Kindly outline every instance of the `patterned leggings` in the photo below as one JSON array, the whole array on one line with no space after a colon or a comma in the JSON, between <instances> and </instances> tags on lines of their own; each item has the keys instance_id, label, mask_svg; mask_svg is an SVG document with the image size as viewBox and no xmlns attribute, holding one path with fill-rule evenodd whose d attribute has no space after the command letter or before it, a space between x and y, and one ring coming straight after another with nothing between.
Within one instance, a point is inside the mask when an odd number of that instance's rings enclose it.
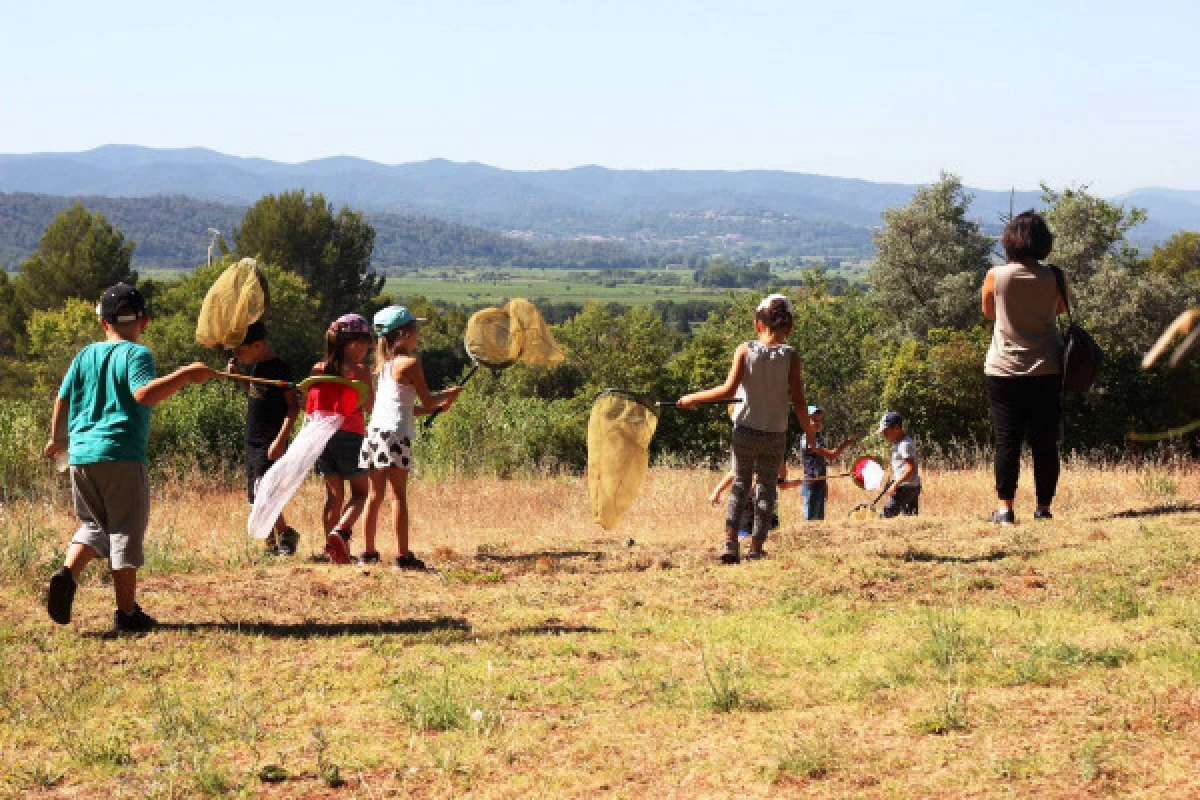
<instances>
[{"instance_id":1,"label":"patterned leggings","mask_svg":"<svg viewBox=\"0 0 1200 800\"><path fill-rule=\"evenodd\" d=\"M757 481L754 497L754 519L752 537L759 541L765 541L770 528L776 504L778 475L786 454L786 432L766 432L744 427L734 427L732 443L732 467L735 477L729 495L726 517L726 529L736 531L738 519L752 485Z\"/></svg>"}]
</instances>

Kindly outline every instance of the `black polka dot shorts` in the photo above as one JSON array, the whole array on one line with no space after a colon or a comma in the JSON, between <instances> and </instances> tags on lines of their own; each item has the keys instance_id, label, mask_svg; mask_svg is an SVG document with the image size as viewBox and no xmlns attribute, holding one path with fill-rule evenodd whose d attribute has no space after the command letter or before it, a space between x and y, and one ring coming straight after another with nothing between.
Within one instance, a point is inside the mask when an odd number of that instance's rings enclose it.
<instances>
[{"instance_id":1,"label":"black polka dot shorts","mask_svg":"<svg viewBox=\"0 0 1200 800\"><path fill-rule=\"evenodd\" d=\"M379 469L395 467L407 470L412 468L411 439L399 431L371 428L364 439L359 456L359 466L363 469Z\"/></svg>"}]
</instances>

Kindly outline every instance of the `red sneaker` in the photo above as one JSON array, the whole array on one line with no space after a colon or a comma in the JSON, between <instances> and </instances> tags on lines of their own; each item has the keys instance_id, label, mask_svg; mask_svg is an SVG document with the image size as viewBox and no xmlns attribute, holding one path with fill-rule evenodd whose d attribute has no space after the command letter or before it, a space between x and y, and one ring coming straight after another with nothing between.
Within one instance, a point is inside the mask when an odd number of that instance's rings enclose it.
<instances>
[{"instance_id":1,"label":"red sneaker","mask_svg":"<svg viewBox=\"0 0 1200 800\"><path fill-rule=\"evenodd\" d=\"M332 563L338 565L350 565L352 561L346 539L339 530L336 529L327 535L325 548L325 552L329 557Z\"/></svg>"}]
</instances>

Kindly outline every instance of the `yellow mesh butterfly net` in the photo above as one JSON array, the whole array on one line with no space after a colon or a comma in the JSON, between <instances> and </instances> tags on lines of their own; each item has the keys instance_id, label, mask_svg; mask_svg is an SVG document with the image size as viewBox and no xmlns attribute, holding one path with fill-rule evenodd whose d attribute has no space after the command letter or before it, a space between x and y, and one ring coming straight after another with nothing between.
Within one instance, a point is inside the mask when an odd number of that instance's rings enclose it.
<instances>
[{"instance_id":1,"label":"yellow mesh butterfly net","mask_svg":"<svg viewBox=\"0 0 1200 800\"><path fill-rule=\"evenodd\" d=\"M268 302L265 279L260 272L254 259L244 258L224 270L205 296L197 323L195 338L197 343L205 347L233 349L241 344L250 325L262 318L267 308Z\"/></svg>"},{"instance_id":2,"label":"yellow mesh butterfly net","mask_svg":"<svg viewBox=\"0 0 1200 800\"><path fill-rule=\"evenodd\" d=\"M528 301L520 298L511 300L504 308L487 308L475 313L469 318L464 336L464 345L468 353L475 361L494 368L507 367L519 359L527 363L550 366L557 365L565 359L561 347L554 338L538 309Z\"/></svg>"},{"instance_id":3,"label":"yellow mesh butterfly net","mask_svg":"<svg viewBox=\"0 0 1200 800\"><path fill-rule=\"evenodd\" d=\"M597 397L592 409L588 426L588 459L587 463L588 489L594 521L610 531L632 505L648 472L648 448L658 422L657 412L648 405L622 393L604 392Z\"/></svg>"}]
</instances>

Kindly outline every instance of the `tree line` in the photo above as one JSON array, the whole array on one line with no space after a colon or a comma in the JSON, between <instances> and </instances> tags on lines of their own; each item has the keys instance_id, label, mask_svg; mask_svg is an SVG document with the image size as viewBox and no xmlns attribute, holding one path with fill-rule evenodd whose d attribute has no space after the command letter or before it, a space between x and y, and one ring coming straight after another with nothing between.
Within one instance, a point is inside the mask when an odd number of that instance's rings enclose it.
<instances>
[{"instance_id":1,"label":"tree line","mask_svg":"<svg viewBox=\"0 0 1200 800\"><path fill-rule=\"evenodd\" d=\"M796 326L791 339L803 358L809 399L825 408L831 437L865 433L884 407L902 411L912 431L939 448L976 447L990 440L982 367L992 330L979 311L979 292L985 272L997 261L996 242L970 214L971 197L954 175L918 191L908 204L885 211L867 287L832 287L828 275L816 268L788 291L796 300ZM723 379L735 344L752 336L752 310L761 292L772 288L768 270L761 291L736 291L718 305L664 303L652 308L565 304L544 310L569 356L558 368L514 367L499 376L481 375L422 443L432 468L483 469L504 473L546 467L580 468L584 462L586 417L596 391L615 386L662 399ZM1093 196L1085 188L1043 189L1042 210L1057 239L1050 260L1063 268L1071 284L1076 318L1093 333L1109 355L1097 389L1067 402L1066 448L1124 453L1128 430L1162 430L1200 416L1200 373L1195 365L1142 371L1139 357L1176 313L1200 300L1200 235L1185 230L1144 255L1126 237L1146 216ZM162 370L200 357L219 364L225 356L201 351L191 338L204 293L228 260L253 255L265 266L272 289L271 338L280 354L302 374L319 355L325 322L352 308L368 315L389 302L404 302L432 320L423 337L423 356L432 386L457 381L468 363L460 341L470 310L415 297L382 296L383 279L370 267L377 234L367 217L346 207L336 211L320 196L294 192L265 197L248 210L221 245L218 262L174 281L140 281L155 316L146 338ZM105 286L139 278L131 263L134 243L100 213L76 205L58 214L13 279L0 272L0 393L46 400L78 347L97 336L93 305ZM729 425L720 412L663 415L654 443L657 456L707 462L723 458ZM214 419L227 428L233 395L217 384L201 389L189 407L201 407L210 395ZM193 416L177 423L217 449L224 436ZM756 275L754 264L735 270Z\"/></svg>"}]
</instances>

